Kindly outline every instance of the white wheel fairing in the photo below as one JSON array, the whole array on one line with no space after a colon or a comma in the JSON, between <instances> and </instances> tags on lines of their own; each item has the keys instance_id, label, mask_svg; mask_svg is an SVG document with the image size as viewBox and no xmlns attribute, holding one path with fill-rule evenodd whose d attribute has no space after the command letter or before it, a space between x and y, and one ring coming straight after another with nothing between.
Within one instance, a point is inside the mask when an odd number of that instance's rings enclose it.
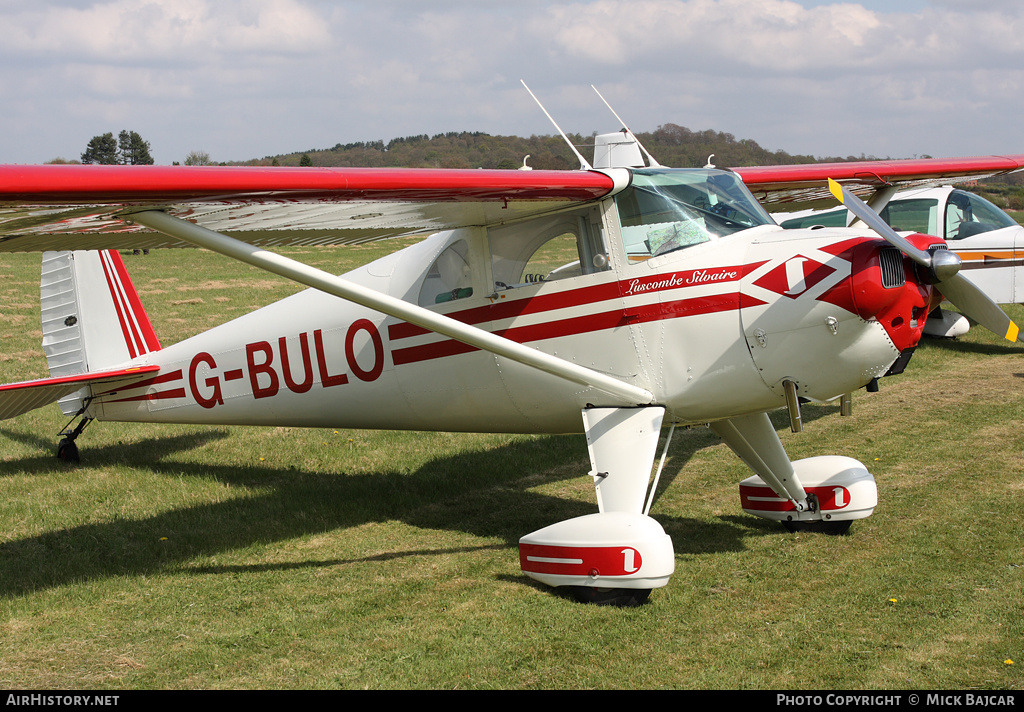
<instances>
[{"instance_id":1,"label":"white wheel fairing","mask_svg":"<svg viewBox=\"0 0 1024 712\"><path fill-rule=\"evenodd\" d=\"M748 514L778 521L806 522L825 521L848 521L866 518L871 515L878 502L877 489L874 479L863 464L852 458L840 456L821 456L797 460L792 463L794 472L808 493L817 499L818 510L797 511L790 501L778 495L759 477L755 475L741 482L739 488L742 508Z\"/></svg>"},{"instance_id":2,"label":"white wheel fairing","mask_svg":"<svg viewBox=\"0 0 1024 712\"><path fill-rule=\"evenodd\" d=\"M557 523L520 538L520 566L527 576L551 586L577 586L642 589L660 588L666 585L676 565L671 540L656 520L638 513L609 512L582 516Z\"/></svg>"}]
</instances>

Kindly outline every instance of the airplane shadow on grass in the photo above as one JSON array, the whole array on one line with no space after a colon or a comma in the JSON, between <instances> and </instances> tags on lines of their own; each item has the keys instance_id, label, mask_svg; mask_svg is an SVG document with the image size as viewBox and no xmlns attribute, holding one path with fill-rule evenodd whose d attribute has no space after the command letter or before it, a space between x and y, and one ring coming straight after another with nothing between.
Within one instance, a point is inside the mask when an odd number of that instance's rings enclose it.
<instances>
[{"instance_id":1,"label":"airplane shadow on grass","mask_svg":"<svg viewBox=\"0 0 1024 712\"><path fill-rule=\"evenodd\" d=\"M995 356L1003 355L1020 354L1021 350L1019 345L1008 342L1002 343L982 343L970 342L957 339L941 339L931 338L925 343L926 347L949 352L957 352L966 355L972 355L977 354ZM983 327L975 327L980 329Z\"/></svg>"},{"instance_id":2,"label":"airplane shadow on grass","mask_svg":"<svg viewBox=\"0 0 1024 712\"><path fill-rule=\"evenodd\" d=\"M231 436L229 430L213 429L185 435L152 438L132 445L121 444L83 449L84 467L123 464L157 475L211 479L236 487L271 491L224 501L176 508L150 517L78 525L0 544L0 595L16 596L80 581L117 576L145 575L226 551L377 522L400 521L419 528L459 531L502 540L501 544L435 549L398 550L365 557L237 566L189 566L189 571L213 573L334 566L407 557L450 555L489 549L507 549L514 558L520 536L561 520L596 512L594 501L579 501L530 491L536 486L582 476L589 469L584 440L581 435L551 436L513 442L495 449L465 452L429 461L413 474L382 470L371 474L317 473L262 467L209 465L175 460L173 456ZM654 510L653 514L672 537L677 554L743 550L746 537L772 535L782 531L777 524L752 517L722 517L714 524ZM48 455L0 463L0 478L16 473L50 473L65 466L54 459L50 440L8 429L0 429L0 436L38 446ZM708 430L696 430L674 439L658 491L663 492L698 450L721 442ZM805 420L823 416L828 409L816 408L805 414ZM524 575L521 582L533 585Z\"/></svg>"}]
</instances>

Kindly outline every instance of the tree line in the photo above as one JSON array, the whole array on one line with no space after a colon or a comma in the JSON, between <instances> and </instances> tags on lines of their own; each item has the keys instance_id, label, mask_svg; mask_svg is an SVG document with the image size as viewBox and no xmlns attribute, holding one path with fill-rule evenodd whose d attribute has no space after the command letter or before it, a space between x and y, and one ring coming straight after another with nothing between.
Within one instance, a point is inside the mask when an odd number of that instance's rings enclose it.
<instances>
[{"instance_id":1,"label":"tree line","mask_svg":"<svg viewBox=\"0 0 1024 712\"><path fill-rule=\"evenodd\" d=\"M528 154L527 166L538 169L576 169L578 162L559 135L535 135L528 137L491 135L483 132L447 132L434 135L421 134L385 140L353 142L326 148L266 157L238 163L253 165L292 165L375 167L411 167L513 169L521 167ZM704 166L710 154L715 153L716 165L731 166L809 163L821 160L848 160L834 158L824 159L764 149L751 139L738 140L731 134L709 130L696 131L671 123L659 126L655 131L637 134L642 144L665 166ZM595 135L569 134L568 138L586 156L590 155Z\"/></svg>"},{"instance_id":2,"label":"tree line","mask_svg":"<svg viewBox=\"0 0 1024 712\"><path fill-rule=\"evenodd\" d=\"M474 168L515 169L525 164L538 169L574 169L579 167L576 160L558 135L534 135L527 137L491 135L483 132L447 132L434 135L421 134L384 140L352 142L327 148L218 164L231 165ZM725 166L771 165L869 159L865 156L816 158L812 156L765 149L751 139L736 139L732 134L710 130L696 131L669 122L659 126L655 131L637 134L640 141L663 165L683 167L702 167L714 153L714 164ZM81 163L113 165L135 165L154 164L149 143L135 131L123 130L116 137L110 132L92 137L81 157ZM184 165L218 165L206 151L191 151L184 159ZM595 134L568 134L569 139L586 156L593 144ZM58 158L50 162L68 162Z\"/></svg>"},{"instance_id":3,"label":"tree line","mask_svg":"<svg viewBox=\"0 0 1024 712\"><path fill-rule=\"evenodd\" d=\"M397 167L517 169L525 164L538 169L571 170L579 166L560 136L546 135L525 137L492 135L481 132L448 132L434 135L421 134L384 140L352 142L324 148L218 165ZM699 167L710 161L717 165L731 167L870 160L875 156L818 157L765 149L752 139L737 139L733 134L711 130L696 131L668 122L651 132L638 133L637 138L664 166ZM112 132L92 137L81 157L81 162L111 165L153 165L149 142L134 131L122 130L115 139ZM972 188L1004 208L1024 210L1024 177L1023 173L986 180ZM206 151L190 151L183 163L190 166L217 165ZM595 135L569 134L569 139L587 157ZM68 162L61 159L54 159L53 163Z\"/></svg>"}]
</instances>

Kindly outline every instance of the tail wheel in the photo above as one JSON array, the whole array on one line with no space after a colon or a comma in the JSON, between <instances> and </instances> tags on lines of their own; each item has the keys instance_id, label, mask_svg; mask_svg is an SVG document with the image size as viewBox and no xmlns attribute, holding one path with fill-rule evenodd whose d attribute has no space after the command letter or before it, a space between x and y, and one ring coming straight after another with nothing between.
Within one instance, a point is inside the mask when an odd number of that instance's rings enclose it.
<instances>
[{"instance_id":1,"label":"tail wheel","mask_svg":"<svg viewBox=\"0 0 1024 712\"><path fill-rule=\"evenodd\" d=\"M77 425L74 429L70 429L70 421L67 428L59 434L65 436L59 441L56 453L57 458L62 461L68 463L76 464L80 461L78 448L75 442L77 438L92 421L94 419L83 416ZM74 417L81 415L84 409ZM86 402L87 403L91 400L91 396Z\"/></svg>"},{"instance_id":2,"label":"tail wheel","mask_svg":"<svg viewBox=\"0 0 1024 712\"><path fill-rule=\"evenodd\" d=\"M58 445L56 455L58 459L64 462L76 464L80 461L78 448L74 441L69 438L63 438Z\"/></svg>"}]
</instances>

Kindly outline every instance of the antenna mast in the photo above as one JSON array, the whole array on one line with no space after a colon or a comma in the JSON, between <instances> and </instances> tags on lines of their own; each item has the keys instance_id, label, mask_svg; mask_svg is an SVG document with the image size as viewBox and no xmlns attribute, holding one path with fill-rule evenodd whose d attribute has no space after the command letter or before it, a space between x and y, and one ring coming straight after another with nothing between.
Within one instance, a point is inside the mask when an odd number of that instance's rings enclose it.
<instances>
[{"instance_id":1,"label":"antenna mast","mask_svg":"<svg viewBox=\"0 0 1024 712\"><path fill-rule=\"evenodd\" d=\"M634 133L628 127L594 85L591 85L592 88L606 106L620 123L629 136L633 138L648 160L651 167L661 167L661 165L647 150L640 142Z\"/></svg>"},{"instance_id":2,"label":"antenna mast","mask_svg":"<svg viewBox=\"0 0 1024 712\"><path fill-rule=\"evenodd\" d=\"M569 140L565 133L561 129L523 80L521 79L521 83L559 133L563 139L577 157L580 162L580 170L593 170L591 165Z\"/></svg>"}]
</instances>

